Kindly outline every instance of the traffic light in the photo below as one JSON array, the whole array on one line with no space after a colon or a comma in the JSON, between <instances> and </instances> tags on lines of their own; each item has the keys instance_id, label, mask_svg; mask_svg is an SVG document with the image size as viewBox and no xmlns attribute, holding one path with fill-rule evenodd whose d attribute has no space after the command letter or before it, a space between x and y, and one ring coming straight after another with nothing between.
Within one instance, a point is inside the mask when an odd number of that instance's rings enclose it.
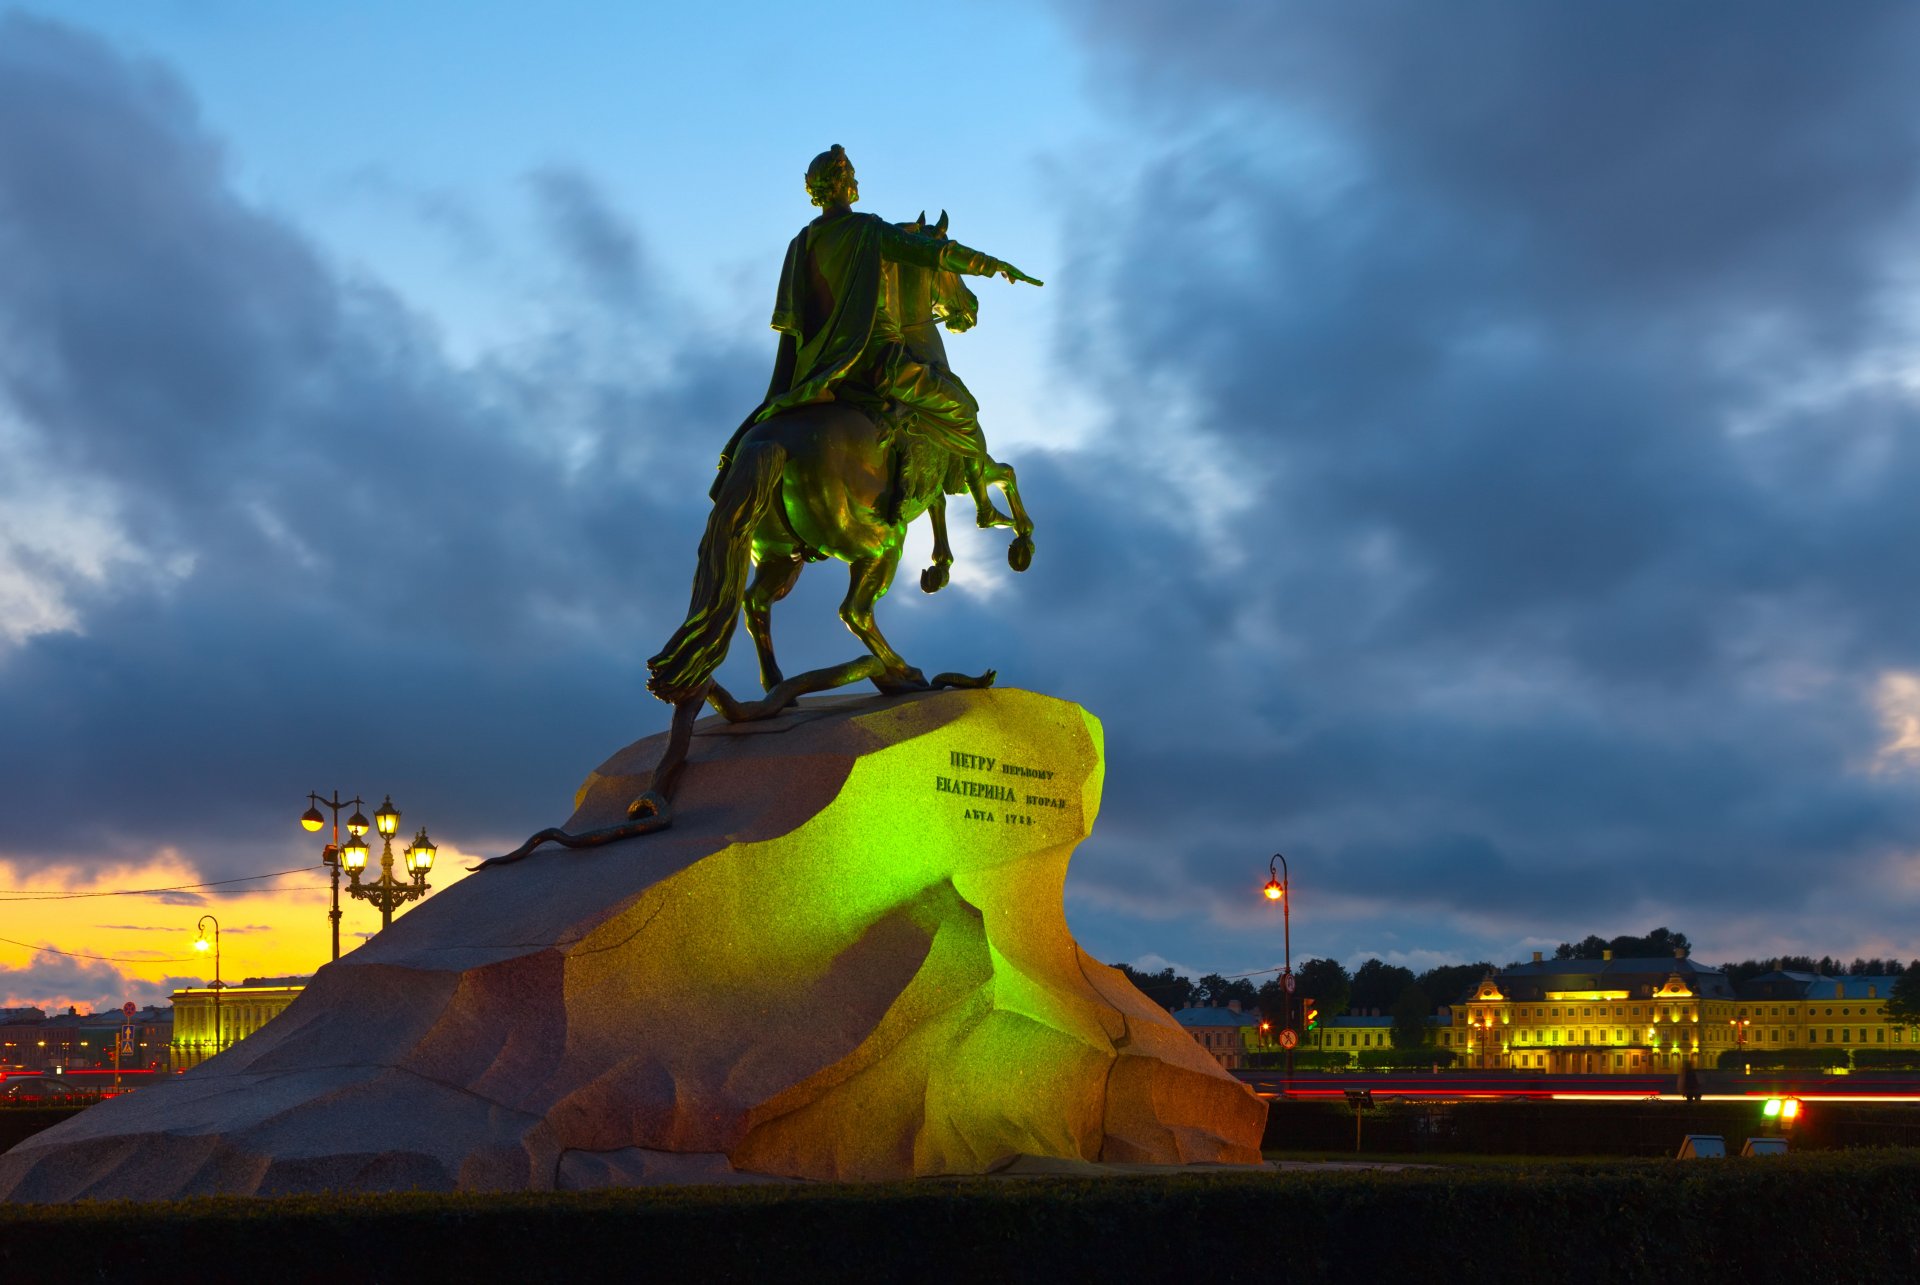
<instances>
[{"instance_id":1,"label":"traffic light","mask_svg":"<svg viewBox=\"0 0 1920 1285\"><path fill-rule=\"evenodd\" d=\"M1312 998L1304 998L1301 1002L1304 1028L1309 1031L1317 1029L1319 1016L1316 1001Z\"/></svg>"},{"instance_id":2,"label":"traffic light","mask_svg":"<svg viewBox=\"0 0 1920 1285\"><path fill-rule=\"evenodd\" d=\"M1769 1098L1763 1106L1763 1116L1771 1123L1777 1124L1782 1130L1791 1129L1800 1115L1801 1103L1797 1098Z\"/></svg>"}]
</instances>

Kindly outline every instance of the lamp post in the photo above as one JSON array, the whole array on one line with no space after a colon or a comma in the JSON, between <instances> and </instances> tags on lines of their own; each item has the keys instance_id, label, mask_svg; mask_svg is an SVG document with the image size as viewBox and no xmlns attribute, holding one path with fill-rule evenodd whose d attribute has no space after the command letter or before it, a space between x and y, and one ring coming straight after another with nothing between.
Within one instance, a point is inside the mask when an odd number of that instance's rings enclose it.
<instances>
[{"instance_id":1,"label":"lamp post","mask_svg":"<svg viewBox=\"0 0 1920 1285\"><path fill-rule=\"evenodd\" d=\"M383 839L383 852L379 879L362 885L361 876L367 862L369 851L360 835L353 835L339 853L350 878L349 895L377 906L381 910L383 930L391 925L393 911L399 906L424 896L429 889L426 878L431 869L437 849L422 826L402 855L409 878L401 879L394 876L394 859L391 844L399 825L400 813L393 805L389 794L375 815L374 822Z\"/></svg>"},{"instance_id":2,"label":"lamp post","mask_svg":"<svg viewBox=\"0 0 1920 1285\"><path fill-rule=\"evenodd\" d=\"M1742 1062L1745 1073L1750 1075L1752 1066L1744 1061L1744 1048L1750 1019L1743 1014L1737 1018L1730 1020L1729 1024L1735 1029L1736 1037L1736 1056Z\"/></svg>"},{"instance_id":3,"label":"lamp post","mask_svg":"<svg viewBox=\"0 0 1920 1285\"><path fill-rule=\"evenodd\" d=\"M1481 1069L1492 1069L1491 1034L1494 1025L1492 1013L1486 1012L1475 1016L1470 1014L1469 1021L1470 1030L1477 1027L1479 1034L1479 1065Z\"/></svg>"},{"instance_id":4,"label":"lamp post","mask_svg":"<svg viewBox=\"0 0 1920 1285\"><path fill-rule=\"evenodd\" d=\"M301 825L309 832L318 832L328 821L318 810L322 805L332 810L332 839L323 850L322 861L329 869L331 881L331 914L332 958L337 961L340 955L340 883L339 810L351 804L355 811L346 823L350 836L357 838L369 829L369 823L361 811L362 800L357 796L351 800L341 800L336 789L328 799L310 792L310 808L300 818Z\"/></svg>"},{"instance_id":5,"label":"lamp post","mask_svg":"<svg viewBox=\"0 0 1920 1285\"><path fill-rule=\"evenodd\" d=\"M1283 914L1283 968L1281 982L1284 997L1283 1002L1284 1017L1282 1042L1285 1047L1286 1063L1286 1075L1289 1085L1293 1069L1293 1050L1298 1038L1293 1026L1293 995L1296 984L1290 968L1290 875L1285 857L1276 852L1270 860L1270 877L1262 892L1268 900L1280 902Z\"/></svg>"},{"instance_id":6,"label":"lamp post","mask_svg":"<svg viewBox=\"0 0 1920 1285\"><path fill-rule=\"evenodd\" d=\"M205 954L211 949L214 965L212 1016L214 1054L221 1052L220 991L222 987L220 972L219 924L215 916L207 914L200 917L197 925L198 937L194 944L195 951ZM207 934L208 924L212 925L212 938L210 944Z\"/></svg>"}]
</instances>

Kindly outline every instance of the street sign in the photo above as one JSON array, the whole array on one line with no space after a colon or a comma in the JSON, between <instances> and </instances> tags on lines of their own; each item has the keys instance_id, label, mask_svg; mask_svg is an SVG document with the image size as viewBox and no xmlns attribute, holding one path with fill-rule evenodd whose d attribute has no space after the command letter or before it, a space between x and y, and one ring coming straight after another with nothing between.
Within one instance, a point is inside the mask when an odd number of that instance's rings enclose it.
<instances>
[{"instance_id":1,"label":"street sign","mask_svg":"<svg viewBox=\"0 0 1920 1285\"><path fill-rule=\"evenodd\" d=\"M120 1055L129 1056L135 1053L134 1031L130 1028L125 1028L119 1032L117 1050Z\"/></svg>"},{"instance_id":2,"label":"street sign","mask_svg":"<svg viewBox=\"0 0 1920 1285\"><path fill-rule=\"evenodd\" d=\"M1283 974L1282 983L1285 990L1290 994L1296 991L1296 978L1290 972Z\"/></svg>"},{"instance_id":3,"label":"street sign","mask_svg":"<svg viewBox=\"0 0 1920 1285\"><path fill-rule=\"evenodd\" d=\"M1298 1034L1291 1028L1283 1028L1279 1037L1279 1042L1284 1049L1291 1050L1298 1045Z\"/></svg>"},{"instance_id":4,"label":"street sign","mask_svg":"<svg viewBox=\"0 0 1920 1285\"><path fill-rule=\"evenodd\" d=\"M135 1004L131 1001L128 1001L123 1004L122 1009L123 1013L130 1017L136 1014L138 1010Z\"/></svg>"}]
</instances>

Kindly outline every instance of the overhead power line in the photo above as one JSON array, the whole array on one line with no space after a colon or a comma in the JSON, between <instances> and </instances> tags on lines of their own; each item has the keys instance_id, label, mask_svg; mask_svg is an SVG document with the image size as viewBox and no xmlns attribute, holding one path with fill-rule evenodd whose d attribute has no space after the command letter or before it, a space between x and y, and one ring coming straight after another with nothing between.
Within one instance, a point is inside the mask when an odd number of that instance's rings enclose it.
<instances>
[{"instance_id":1,"label":"overhead power line","mask_svg":"<svg viewBox=\"0 0 1920 1285\"><path fill-rule=\"evenodd\" d=\"M195 957L159 958L112 957L79 952L67 951L52 947L17 941L11 939L0 937L0 942L38 952L52 953L63 956L107 962L145 964L197 962Z\"/></svg>"},{"instance_id":2,"label":"overhead power line","mask_svg":"<svg viewBox=\"0 0 1920 1285\"><path fill-rule=\"evenodd\" d=\"M162 887L79 892L49 891L26 889L0 889L0 902L58 900L153 894L194 890L310 872L313 866L304 866L281 871L238 877L228 879ZM278 891L274 890L239 890L244 891Z\"/></svg>"}]
</instances>

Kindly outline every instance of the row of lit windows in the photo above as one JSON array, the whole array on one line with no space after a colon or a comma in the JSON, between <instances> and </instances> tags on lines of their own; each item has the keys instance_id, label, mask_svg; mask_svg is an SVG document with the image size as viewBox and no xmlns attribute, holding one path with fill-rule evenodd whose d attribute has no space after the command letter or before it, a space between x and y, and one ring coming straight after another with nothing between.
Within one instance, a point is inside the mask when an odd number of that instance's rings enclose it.
<instances>
[{"instance_id":1,"label":"row of lit windows","mask_svg":"<svg viewBox=\"0 0 1920 1285\"><path fill-rule=\"evenodd\" d=\"M1607 1020L1606 1006L1599 1006L1597 1014L1594 1006L1588 1006L1577 1011L1571 1007L1566 1008L1566 1020ZM1533 1007L1530 1015L1536 1019L1560 1019L1562 1009ZM1653 1020L1675 1020L1676 1005L1658 1005ZM1822 1013L1809 1004L1807 1017L1834 1016L1835 1009L1828 1005ZM1651 1010L1657 1006L1631 1006L1631 1017L1641 1019L1644 1010ZM1627 1006L1615 1006L1611 1015L1617 1019L1627 1017ZM1859 1011L1861 1017L1878 1016L1877 1010L1862 1006ZM1528 1008L1512 1009L1514 1015L1524 1021L1529 1015ZM1787 1005L1786 1015L1790 1020L1798 1016L1797 1006ZM1687 1020L1691 1008L1678 1005L1680 1020ZM1842 1006L1839 1011L1840 1017L1854 1016L1853 1007ZM1781 1006L1772 1006L1768 1015L1777 1018L1781 1016ZM1746 1017L1747 1009L1738 1010L1737 1016ZM1757 1017L1760 1011L1757 1005L1753 1011Z\"/></svg>"},{"instance_id":2,"label":"row of lit windows","mask_svg":"<svg viewBox=\"0 0 1920 1285\"><path fill-rule=\"evenodd\" d=\"M1619 1029L1608 1031L1582 1032L1571 1029L1543 1029L1519 1028L1514 1035L1514 1043L1569 1044L1594 1040L1623 1044L1629 1043L1629 1031ZM1809 1043L1854 1044L1856 1032L1860 1043L1904 1043L1904 1028L1874 1027L1869 1041L1869 1028L1821 1027L1809 1032ZM1748 1044L1796 1043L1796 1030L1792 1028L1759 1028L1749 1037ZM1738 1044L1733 1032L1709 1026L1706 1031L1706 1043ZM1462 1044L1471 1044L1471 1038L1463 1035ZM1443 1032L1442 1043L1448 1042Z\"/></svg>"}]
</instances>

